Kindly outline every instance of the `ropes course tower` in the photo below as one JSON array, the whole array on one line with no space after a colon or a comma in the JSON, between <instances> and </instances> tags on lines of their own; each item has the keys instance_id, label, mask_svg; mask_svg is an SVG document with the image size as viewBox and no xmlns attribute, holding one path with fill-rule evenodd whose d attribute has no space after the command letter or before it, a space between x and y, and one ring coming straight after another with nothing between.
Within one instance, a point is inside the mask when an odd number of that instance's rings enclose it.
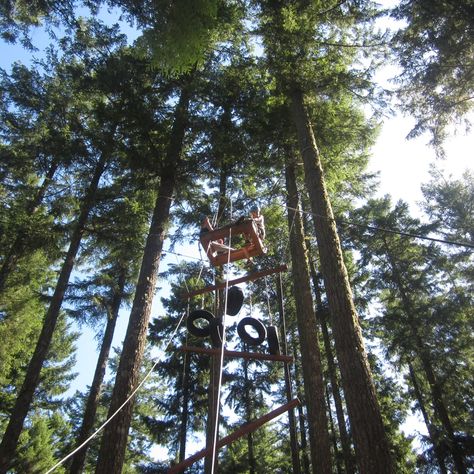
<instances>
[{"instance_id":1,"label":"ropes course tower","mask_svg":"<svg viewBox=\"0 0 474 474\"><path fill-rule=\"evenodd\" d=\"M222 302L216 305L216 316L206 308L194 310L187 315L186 324L188 332L197 338L209 338L213 348L190 346L186 345L177 349L185 353L192 353L211 358L211 372L209 392L210 399L208 415L208 426L205 447L186 459L170 467L168 474L180 473L199 460L205 457L205 473L214 474L217 470L217 459L219 449L256 430L264 424L286 412L289 417L293 472L299 474L300 470L297 451L296 426L293 410L301 402L292 396L291 380L289 366L293 361L292 357L287 355L285 319L282 292L281 274L288 269L284 264L277 267L248 273L242 277L231 279L226 275L225 281L215 281L214 285L192 291L187 294L188 302L194 297L215 292L216 300ZM264 415L242 426L232 433L219 440L219 427L220 405L224 358L270 361L284 363L286 403ZM251 263L253 258L265 254L267 250L263 242L264 235L263 218L256 215L255 218L245 219L241 218L234 223L215 229L210 224L207 218L203 223L200 238L200 243L204 250L211 265L216 268L223 265L244 260ZM235 351L226 349L226 316L237 316L244 302L244 292L239 285L262 279L271 275L277 275L277 291L280 317L279 328L271 321L268 326L252 315L241 319L237 327L238 336L248 346L260 347L266 342L266 352Z\"/></svg>"}]
</instances>

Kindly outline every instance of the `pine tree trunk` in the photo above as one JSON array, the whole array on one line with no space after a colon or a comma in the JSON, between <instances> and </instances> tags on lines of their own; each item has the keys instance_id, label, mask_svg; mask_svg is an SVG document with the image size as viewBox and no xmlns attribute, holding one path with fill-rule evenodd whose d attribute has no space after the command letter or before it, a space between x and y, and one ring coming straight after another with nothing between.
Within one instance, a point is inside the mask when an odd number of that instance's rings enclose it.
<instances>
[{"instance_id":1,"label":"pine tree trunk","mask_svg":"<svg viewBox=\"0 0 474 474\"><path fill-rule=\"evenodd\" d=\"M323 337L324 347L327 363L332 393L336 410L336 415L343 454L345 469L347 474L354 474L355 470L352 453L350 445L350 440L347 432L343 406L338 384L336 363L331 346L327 322L327 313L323 307L320 289L316 269L314 263L310 260L310 270L316 298L317 308L316 314L321 326L321 330Z\"/></svg>"},{"instance_id":2,"label":"pine tree trunk","mask_svg":"<svg viewBox=\"0 0 474 474\"><path fill-rule=\"evenodd\" d=\"M103 152L95 168L93 176L82 203L78 220L75 226L65 260L62 266L56 286L49 308L45 317L41 333L31 360L28 366L24 382L20 390L0 447L0 474L5 473L14 456L15 451L24 422L31 405L32 400L40 379L40 372L47 355L60 312L60 310L79 248L89 214L95 201L95 197L99 182L107 162L108 154Z\"/></svg>"},{"instance_id":3,"label":"pine tree trunk","mask_svg":"<svg viewBox=\"0 0 474 474\"><path fill-rule=\"evenodd\" d=\"M335 427L332 414L330 402L329 390L326 388L326 401L328 409L328 415L331 437L336 467L336 471L338 474L342 474L342 468L341 461L339 453L337 440L338 438Z\"/></svg>"},{"instance_id":4,"label":"pine tree trunk","mask_svg":"<svg viewBox=\"0 0 474 474\"><path fill-rule=\"evenodd\" d=\"M108 314L106 327L104 333L93 379L90 389L77 442L78 447L91 435L99 402L100 393L106 370L108 360L120 307L122 302L126 280L126 270L122 268L117 283L117 288L114 292L110 307L110 314ZM71 466L69 470L70 474L80 474L83 470L87 454L88 444L73 455Z\"/></svg>"},{"instance_id":5,"label":"pine tree trunk","mask_svg":"<svg viewBox=\"0 0 474 474\"><path fill-rule=\"evenodd\" d=\"M415 345L415 352L418 356L421 362L427 380L430 387L434 411L444 429L448 439L456 470L460 474L466 474L466 469L462 453L462 449L457 442L449 414L443 398L442 391L434 371L430 355L422 338L419 332L418 325L414 317L415 310L407 290L404 285L398 268L389 247L388 242L384 239L385 250L391 267L393 276L399 292L405 313Z\"/></svg>"},{"instance_id":6,"label":"pine tree trunk","mask_svg":"<svg viewBox=\"0 0 474 474\"><path fill-rule=\"evenodd\" d=\"M322 270L332 320L333 332L350 422L353 432L357 460L361 474L394 473L389 443L383 422L355 308L352 298L352 294L328 194L326 188L319 153L301 90L295 89L290 93L291 110L298 137L299 144L304 166L306 188L309 194Z\"/></svg>"},{"instance_id":7,"label":"pine tree trunk","mask_svg":"<svg viewBox=\"0 0 474 474\"><path fill-rule=\"evenodd\" d=\"M332 468L329 433L325 399L317 327L310 284L310 280L301 214L295 211L289 210L288 215L288 224L290 231L290 248L292 263L293 289L295 297L297 322L301 352L301 358L303 374L303 380L308 417L311 458L314 471L318 473L332 473ZM285 174L289 208L298 209L299 201L293 164L286 163Z\"/></svg>"},{"instance_id":8,"label":"pine tree trunk","mask_svg":"<svg viewBox=\"0 0 474 474\"><path fill-rule=\"evenodd\" d=\"M160 183L149 232L147 238L126 334L115 381L108 418L112 416L131 394L137 385L146 342L147 332L163 244L166 234L178 168L181 160L183 142L187 121L187 111L189 100L189 93L183 88L176 110L169 144L160 177ZM127 441L132 416L135 397L130 400L105 428L99 452L96 469L96 474L105 474L120 473L124 464Z\"/></svg>"},{"instance_id":9,"label":"pine tree trunk","mask_svg":"<svg viewBox=\"0 0 474 474\"><path fill-rule=\"evenodd\" d=\"M306 433L305 422L305 418L303 410L303 405L300 403L298 406L298 418L301 441L302 465L302 469L304 474L311 474L310 466L307 449L308 447ZM299 373L297 361L299 357L294 334L292 336L292 350L294 361L294 375L296 391L297 396L300 400L304 400L303 389L301 385L301 378Z\"/></svg>"},{"instance_id":10,"label":"pine tree trunk","mask_svg":"<svg viewBox=\"0 0 474 474\"><path fill-rule=\"evenodd\" d=\"M329 334L325 316L325 314L317 311L320 320L322 331L325 350L327 361L332 392L336 410L336 414L344 460L345 468L345 472L348 474L352 474L355 472L349 437L347 432L341 396L339 390L339 386L337 382L336 370L336 366L331 348Z\"/></svg>"},{"instance_id":11,"label":"pine tree trunk","mask_svg":"<svg viewBox=\"0 0 474 474\"><path fill-rule=\"evenodd\" d=\"M2 293L5 288L6 281L9 275L14 268L20 257L24 254L25 236L22 234L18 234L12 244L8 253L7 253L0 269L0 293ZM42 202L49 186L59 166L59 160L56 159L52 161L51 165L45 178L33 200L28 205L27 210L28 214L34 213Z\"/></svg>"},{"instance_id":12,"label":"pine tree trunk","mask_svg":"<svg viewBox=\"0 0 474 474\"><path fill-rule=\"evenodd\" d=\"M296 422L294 409L290 409L288 414L290 437L290 446L291 450L293 474L300 474L301 472L298 447ZM282 354L287 355L288 353L285 315L283 301L283 286L281 273L278 274L277 295L279 303L280 322ZM286 398L288 403L293 399L292 390L292 384L290 368L289 364L285 362L284 366L285 386Z\"/></svg>"},{"instance_id":13,"label":"pine tree trunk","mask_svg":"<svg viewBox=\"0 0 474 474\"><path fill-rule=\"evenodd\" d=\"M409 369L410 379L411 380L415 395L427 429L440 470L441 474L447 474L447 470L443 454L440 449L439 442L439 436L435 427L430 421L425 405L422 395L416 376L415 371L411 363L408 364Z\"/></svg>"}]
</instances>

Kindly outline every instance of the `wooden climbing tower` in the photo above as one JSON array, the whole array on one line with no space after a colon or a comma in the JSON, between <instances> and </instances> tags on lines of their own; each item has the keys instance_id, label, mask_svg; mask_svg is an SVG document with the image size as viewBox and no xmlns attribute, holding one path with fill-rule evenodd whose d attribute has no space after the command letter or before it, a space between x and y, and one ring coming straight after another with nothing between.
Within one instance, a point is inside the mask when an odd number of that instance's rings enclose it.
<instances>
[{"instance_id":1,"label":"wooden climbing tower","mask_svg":"<svg viewBox=\"0 0 474 474\"><path fill-rule=\"evenodd\" d=\"M220 394L220 389L223 361L225 357L283 362L285 366L285 382L287 403L265 415L243 426L224 438L218 440L219 412L219 397L210 409L209 418L215 425L214 438L205 448L169 469L168 473L179 473L200 459L207 457L212 460L212 473L214 473L214 462L217 457L218 449L255 430L267 422L286 412L290 412L290 432L292 451L297 454L296 431L293 410L299 403L298 399L292 397L290 373L288 364L292 363L292 357L286 355L286 340L281 351L278 339L278 332L275 326L270 326L265 330L270 353L246 352L230 351L225 348L225 329L221 318L216 318L207 310L196 310L192 316L188 315L187 327L190 332L199 337L210 334L214 348L194 347L187 346L179 349L184 352L190 352L213 357L219 364L220 375L218 385L212 387ZM258 233L258 228L252 220L248 219L223 227L205 232L200 235L200 242L206 252L212 266L218 266L228 263L259 256L266 253L266 249ZM278 274L280 283L280 289L278 293L281 300L279 309L284 328L283 302L281 293L281 273L287 270L286 264L272 269L254 272L239 278L203 288L188 293L188 298L224 289L235 288L236 284L257 280L273 274ZM192 326L195 320L201 316L208 321L207 329ZM300 473L298 459L296 454L296 466L294 459L293 472ZM250 320L254 318L247 317L243 320ZM231 317L236 314L227 312ZM241 328L239 335L246 329ZM224 336L220 339L220 331ZM258 324L263 324L255 318ZM211 385L217 382L211 380Z\"/></svg>"}]
</instances>

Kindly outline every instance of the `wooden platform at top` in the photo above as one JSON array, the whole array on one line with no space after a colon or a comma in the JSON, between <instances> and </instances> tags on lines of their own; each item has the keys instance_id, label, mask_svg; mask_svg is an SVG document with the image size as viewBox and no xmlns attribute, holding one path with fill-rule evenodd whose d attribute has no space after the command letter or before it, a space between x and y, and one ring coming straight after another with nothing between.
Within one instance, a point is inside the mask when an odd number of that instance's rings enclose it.
<instances>
[{"instance_id":1,"label":"wooden platform at top","mask_svg":"<svg viewBox=\"0 0 474 474\"><path fill-rule=\"evenodd\" d=\"M200 235L200 242L208 257L210 262L214 266L219 266L228 263L244 259L249 259L264 254L267 250L262 241L258 235L258 230L256 224L250 219L246 219L241 222L227 225L211 231L205 232ZM232 247L232 240L239 235L244 237L249 242L239 248L233 248L228 252L217 253L212 247L212 242L228 239L231 242L225 242Z\"/></svg>"}]
</instances>

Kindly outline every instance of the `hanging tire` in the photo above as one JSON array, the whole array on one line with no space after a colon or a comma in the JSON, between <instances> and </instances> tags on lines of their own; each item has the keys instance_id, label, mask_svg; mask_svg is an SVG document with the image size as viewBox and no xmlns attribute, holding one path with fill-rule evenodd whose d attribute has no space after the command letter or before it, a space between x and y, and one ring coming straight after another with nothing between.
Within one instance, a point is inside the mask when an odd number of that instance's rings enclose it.
<instances>
[{"instance_id":1,"label":"hanging tire","mask_svg":"<svg viewBox=\"0 0 474 474\"><path fill-rule=\"evenodd\" d=\"M278 330L276 326L271 325L266 328L267 330L267 341L268 345L269 353L275 355L280 355L280 346L279 339Z\"/></svg>"},{"instance_id":2,"label":"hanging tire","mask_svg":"<svg viewBox=\"0 0 474 474\"><path fill-rule=\"evenodd\" d=\"M223 318L213 318L209 325L210 334L212 345L213 347L217 348L221 347L222 343L223 328L222 319Z\"/></svg>"},{"instance_id":3,"label":"hanging tire","mask_svg":"<svg viewBox=\"0 0 474 474\"><path fill-rule=\"evenodd\" d=\"M265 340L266 336L266 329L262 322L255 318L249 317L245 317L238 323L237 330L238 334L242 341L250 345L259 345ZM251 326L257 331L258 335L257 337L254 337L247 332L246 326Z\"/></svg>"},{"instance_id":4,"label":"hanging tire","mask_svg":"<svg viewBox=\"0 0 474 474\"><path fill-rule=\"evenodd\" d=\"M242 289L236 286L233 286L227 290L227 307L226 314L230 316L236 316L239 312L243 304L244 299L244 295Z\"/></svg>"},{"instance_id":5,"label":"hanging tire","mask_svg":"<svg viewBox=\"0 0 474 474\"><path fill-rule=\"evenodd\" d=\"M210 330L211 322L216 319L213 314L206 310L200 309L191 312L188 316L186 323L187 328L189 332L193 335L197 337L206 337L210 335ZM194 324L198 319L202 319L206 320L209 324L203 327L199 327Z\"/></svg>"}]
</instances>

